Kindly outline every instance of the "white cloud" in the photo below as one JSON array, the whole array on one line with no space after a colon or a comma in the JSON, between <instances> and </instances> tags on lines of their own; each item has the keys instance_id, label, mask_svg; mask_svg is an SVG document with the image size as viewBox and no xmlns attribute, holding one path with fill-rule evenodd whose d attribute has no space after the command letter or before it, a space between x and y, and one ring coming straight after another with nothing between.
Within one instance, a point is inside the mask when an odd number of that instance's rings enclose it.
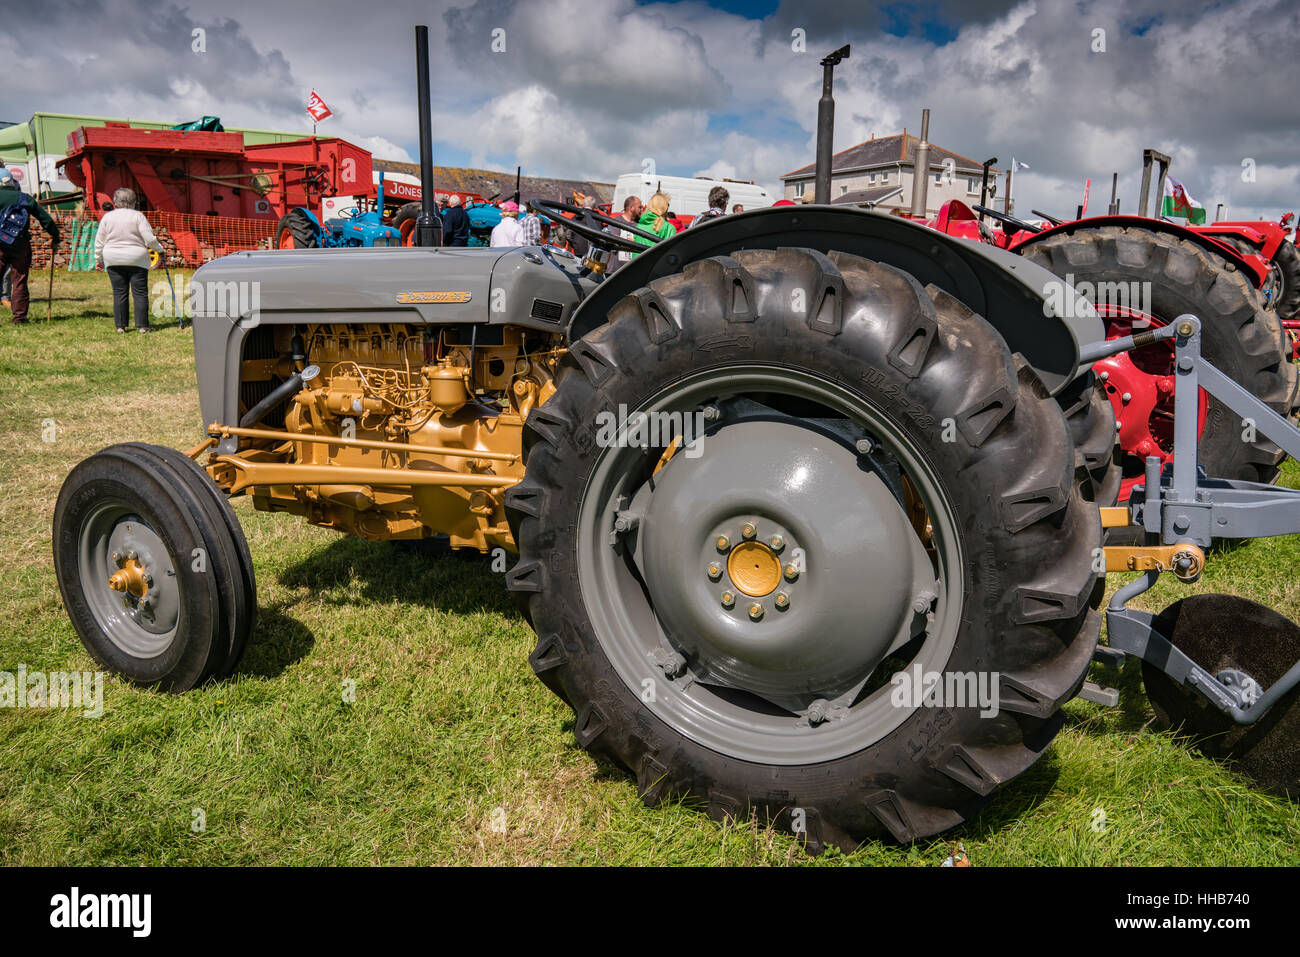
<instances>
[{"instance_id":1,"label":"white cloud","mask_svg":"<svg viewBox=\"0 0 1300 957\"><path fill-rule=\"evenodd\" d=\"M956 34L948 43L883 34L875 7L846 18L839 0L790 0L762 23L697 2L635 4L632 0L395 0L361 18L351 0L321 0L308 16L289 16L277 2L230 0L219 18L163 0L103 0L102 6L52 7L37 17L12 19L0 37L0 55L10 66L0 93L0 117L18 121L39 110L181 120L215 112L229 125L310 130L303 108L306 91L314 86L338 113L320 131L353 139L384 155L406 159L417 153L412 23L428 23L432 37L436 158L455 151L481 165L522 166L532 174L611 180L650 157L665 174L714 173L779 186L779 175L813 160L821 54L850 41L854 52L836 71L837 150L868 137L918 129L922 107L932 107L932 140L975 159L1018 156L1034 166L1017 178L1017 206L1070 215L1091 176L1095 207L1108 201L1111 172L1119 171L1124 210L1133 211L1143 146L1172 153L1175 172L1210 209L1224 201L1233 216L1274 216L1300 201L1300 138L1293 101L1299 84L1300 5L1288 0L1088 0L1082 3L946 0L891 11L918 24L955 16ZM209 31L204 56L189 49L194 25ZM791 50L790 28L807 30L807 52ZM1243 183L1240 163L1255 159L1257 179ZM506 52L492 53L493 30L505 30ZM1090 50L1096 29L1106 30L1106 53ZM85 34L93 24L93 43L67 40Z\"/></svg>"}]
</instances>

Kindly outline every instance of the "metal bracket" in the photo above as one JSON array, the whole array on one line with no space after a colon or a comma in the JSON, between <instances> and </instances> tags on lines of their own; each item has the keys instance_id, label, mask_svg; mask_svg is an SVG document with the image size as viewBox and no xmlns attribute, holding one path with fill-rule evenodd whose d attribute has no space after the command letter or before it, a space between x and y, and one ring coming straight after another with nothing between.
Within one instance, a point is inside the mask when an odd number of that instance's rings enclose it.
<instances>
[{"instance_id":1,"label":"metal bracket","mask_svg":"<svg viewBox=\"0 0 1300 957\"><path fill-rule=\"evenodd\" d=\"M1107 570L1146 572L1114 594L1106 613L1109 648L1098 648L1095 658L1113 663L1124 653L1135 656L1161 669L1173 680L1194 690L1238 724L1251 724L1300 682L1300 661L1263 693L1252 677L1236 671L1212 676L1156 630L1152 614L1125 606L1154 585L1163 571L1172 571L1183 581L1195 581L1204 565L1204 552L1215 538L1253 538L1300 532L1300 492L1254 483L1206 477L1198 465L1199 390L1203 388L1241 418L1244 426L1254 429L1300 460L1300 430L1205 360L1201 354L1201 323L1197 317L1185 313L1169 325L1082 348L1080 355L1084 364L1155 342L1175 339L1175 384L1174 459L1170 470L1155 456L1145 459L1145 485L1134 488L1127 517L1115 508L1102 509L1103 527L1141 526L1154 544L1134 548L1106 547ZM1089 688L1082 696L1094 701L1098 692Z\"/></svg>"},{"instance_id":2,"label":"metal bracket","mask_svg":"<svg viewBox=\"0 0 1300 957\"><path fill-rule=\"evenodd\" d=\"M1205 563L1204 551L1193 544L1184 542L1171 545L1125 546L1105 546L1106 571L1171 571L1181 580L1188 583L1194 582L1199 578Z\"/></svg>"}]
</instances>

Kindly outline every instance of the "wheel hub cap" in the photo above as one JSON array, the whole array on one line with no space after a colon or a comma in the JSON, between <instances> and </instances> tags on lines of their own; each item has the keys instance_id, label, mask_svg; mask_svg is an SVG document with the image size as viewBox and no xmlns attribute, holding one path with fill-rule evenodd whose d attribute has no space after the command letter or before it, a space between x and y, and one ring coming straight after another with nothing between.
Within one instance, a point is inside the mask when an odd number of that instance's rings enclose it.
<instances>
[{"instance_id":1,"label":"wheel hub cap","mask_svg":"<svg viewBox=\"0 0 1300 957\"><path fill-rule=\"evenodd\" d=\"M732 549L727 561L727 573L731 580L740 591L752 597L763 597L774 591L781 582L781 562L769 546L756 542L745 542Z\"/></svg>"},{"instance_id":2,"label":"wheel hub cap","mask_svg":"<svg viewBox=\"0 0 1300 957\"><path fill-rule=\"evenodd\" d=\"M645 515L641 568L669 640L684 652L701 679L738 687L783 704L812 696L832 698L860 684L889 652L920 631L934 595L935 573L900 504L876 474L860 466L858 456L840 440L792 421L748 421L731 424L705 438L700 458L675 457L658 473Z\"/></svg>"}]
</instances>

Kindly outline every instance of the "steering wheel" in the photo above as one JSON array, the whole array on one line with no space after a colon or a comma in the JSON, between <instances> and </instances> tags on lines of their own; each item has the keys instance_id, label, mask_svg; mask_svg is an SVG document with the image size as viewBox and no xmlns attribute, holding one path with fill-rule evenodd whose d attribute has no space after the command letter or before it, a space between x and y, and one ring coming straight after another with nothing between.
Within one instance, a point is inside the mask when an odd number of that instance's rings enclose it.
<instances>
[{"instance_id":1,"label":"steering wheel","mask_svg":"<svg viewBox=\"0 0 1300 957\"><path fill-rule=\"evenodd\" d=\"M592 209L550 200L530 200L527 205L532 211L557 220L558 224L571 229L588 240L594 245L602 249L635 252L645 251L646 246L604 231L600 228L601 224L650 240L652 244L660 242L660 237L637 227L623 220L608 216ZM573 213L575 218L564 217L563 213Z\"/></svg>"},{"instance_id":2,"label":"steering wheel","mask_svg":"<svg viewBox=\"0 0 1300 957\"><path fill-rule=\"evenodd\" d=\"M971 207L975 212L990 216L996 220L1019 231L1026 231L1032 233L1041 233L1042 228L1001 212L976 204Z\"/></svg>"}]
</instances>

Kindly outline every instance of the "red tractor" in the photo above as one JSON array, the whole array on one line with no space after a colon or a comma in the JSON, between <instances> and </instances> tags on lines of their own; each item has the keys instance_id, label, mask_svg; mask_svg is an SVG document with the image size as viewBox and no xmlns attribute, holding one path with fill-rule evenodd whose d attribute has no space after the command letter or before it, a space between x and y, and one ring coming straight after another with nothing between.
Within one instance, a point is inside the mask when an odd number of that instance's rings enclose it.
<instances>
[{"instance_id":1,"label":"red tractor","mask_svg":"<svg viewBox=\"0 0 1300 957\"><path fill-rule=\"evenodd\" d=\"M1146 215L1152 161L1161 165L1157 195L1162 195L1169 157L1147 149L1138 215L1113 214L1071 221L1052 221L1047 229L983 207L971 208L953 200L928 225L946 233L1007 248L1057 273L1095 305L1112 339L1163 326L1185 312L1203 318L1205 357L1281 415L1294 413L1300 402L1300 378L1292 361L1292 344L1273 305L1286 306L1288 295L1271 294L1286 261L1296 253L1280 223L1223 223L1193 228ZM1164 342L1102 360L1094 366L1098 388L1104 389L1114 409L1123 466L1118 498L1125 502L1132 487L1143 482L1143 463L1147 455L1172 460L1174 351ZM1267 482L1276 479L1284 452L1203 392L1199 403L1200 464L1215 477ZM995 229L981 221L986 215L999 223ZM1289 286L1300 299L1299 281Z\"/></svg>"}]
</instances>

